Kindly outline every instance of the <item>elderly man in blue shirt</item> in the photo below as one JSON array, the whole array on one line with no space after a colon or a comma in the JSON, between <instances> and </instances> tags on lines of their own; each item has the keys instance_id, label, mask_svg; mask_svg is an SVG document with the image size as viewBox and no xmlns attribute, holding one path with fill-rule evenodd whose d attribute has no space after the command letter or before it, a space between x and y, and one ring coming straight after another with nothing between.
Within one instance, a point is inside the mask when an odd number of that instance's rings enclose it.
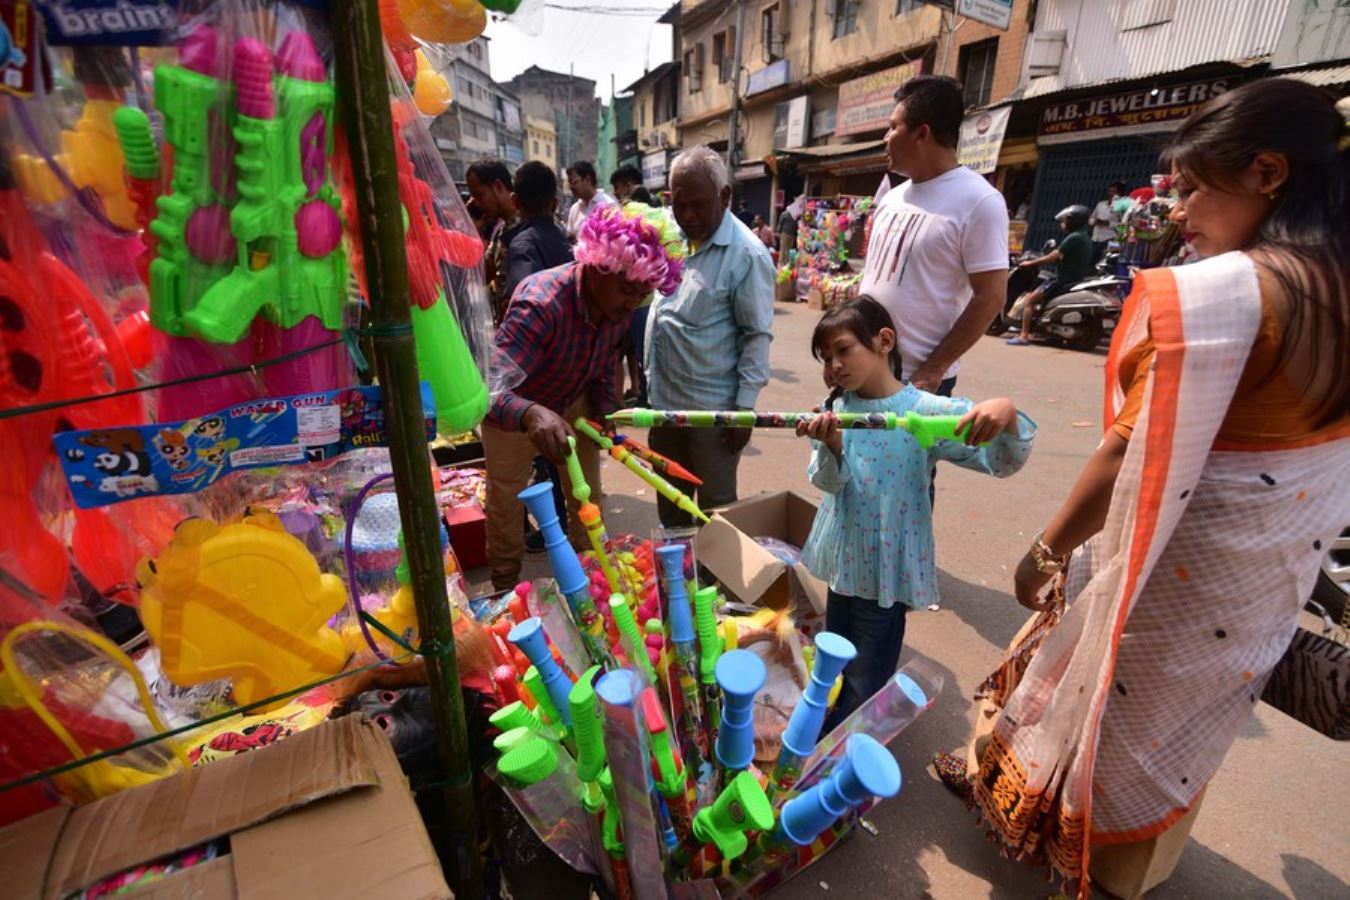
<instances>
[{"instance_id":1,"label":"elderly man in blue shirt","mask_svg":"<svg viewBox=\"0 0 1350 900\"><path fill-rule=\"evenodd\" d=\"M749 228L728 211L732 192L722 157L704 145L681 152L671 167L672 211L690 246L682 282L677 291L654 302L649 315L646 360L650 406L660 409L752 409L769 378L774 296L774 270L769 252ZM689 468L703 483L697 490L697 501L703 509L723 506L737 500L737 471L741 452L750 440L750 429L699 429L655 428L649 438L650 447ZM668 527L692 524L689 516L662 497L657 499L660 522Z\"/></svg>"}]
</instances>

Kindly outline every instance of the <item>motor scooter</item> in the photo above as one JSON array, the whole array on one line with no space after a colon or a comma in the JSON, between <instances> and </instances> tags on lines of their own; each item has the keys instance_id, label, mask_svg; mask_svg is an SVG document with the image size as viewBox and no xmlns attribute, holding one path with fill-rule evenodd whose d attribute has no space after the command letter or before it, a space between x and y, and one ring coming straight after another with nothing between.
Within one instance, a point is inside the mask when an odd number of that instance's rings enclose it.
<instances>
[{"instance_id":1,"label":"motor scooter","mask_svg":"<svg viewBox=\"0 0 1350 900\"><path fill-rule=\"evenodd\" d=\"M1096 273L1072 286L1070 290L1042 304L1031 324L1031 337L1056 341L1071 349L1082 351L1094 350L1114 329L1118 323L1124 297L1128 294L1130 279L1115 273L1115 262L1108 253L1098 265ZM1017 267L1009 276L1008 298L1003 310L986 329L986 334L998 336L1011 329L1020 329L1026 298L1033 290L1053 283L1056 275L1051 267ZM1048 254L1056 244L1048 240L1040 255Z\"/></svg>"}]
</instances>

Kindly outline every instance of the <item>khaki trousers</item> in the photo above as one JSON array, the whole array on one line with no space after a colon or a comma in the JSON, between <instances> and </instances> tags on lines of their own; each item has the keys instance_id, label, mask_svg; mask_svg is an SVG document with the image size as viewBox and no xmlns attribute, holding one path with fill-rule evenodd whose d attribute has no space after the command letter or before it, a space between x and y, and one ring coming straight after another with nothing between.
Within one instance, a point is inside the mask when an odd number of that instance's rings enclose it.
<instances>
[{"instance_id":1,"label":"khaki trousers","mask_svg":"<svg viewBox=\"0 0 1350 900\"><path fill-rule=\"evenodd\" d=\"M1109 894L1122 900L1135 900L1170 877L1179 862L1204 797L1203 790L1189 811L1166 831L1156 837L1136 842L1090 846L1089 873L1093 884ZM967 774L972 780L978 776L979 761L987 746L1002 709L988 699L982 699L978 704L973 737L967 749ZM1009 651L1020 643L1033 627L1037 617L1033 615L1009 644Z\"/></svg>"},{"instance_id":2,"label":"khaki trousers","mask_svg":"<svg viewBox=\"0 0 1350 900\"><path fill-rule=\"evenodd\" d=\"M481 429L486 464L487 494L486 522L487 558L495 590L509 590L519 582L525 548L522 527L523 504L518 500L518 494L528 486L537 449L524 432L503 430L485 421ZM591 488L590 502L601 506L602 496L598 449L590 440L581 437L577 442L577 454L584 475ZM589 548L587 535L577 516L578 507L565 467L559 466L568 506L568 531L573 547L579 551ZM590 403L581 398L564 411L564 417L569 423L579 416L589 414Z\"/></svg>"}]
</instances>

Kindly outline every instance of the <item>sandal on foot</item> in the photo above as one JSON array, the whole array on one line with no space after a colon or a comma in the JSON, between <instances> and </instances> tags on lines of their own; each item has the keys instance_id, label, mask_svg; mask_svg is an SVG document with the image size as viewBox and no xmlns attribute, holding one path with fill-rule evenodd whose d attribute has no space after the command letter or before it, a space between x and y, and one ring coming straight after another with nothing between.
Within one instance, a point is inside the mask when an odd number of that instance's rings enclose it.
<instances>
[{"instance_id":1,"label":"sandal on foot","mask_svg":"<svg viewBox=\"0 0 1350 900\"><path fill-rule=\"evenodd\" d=\"M962 757L948 752L938 752L932 757L931 764L940 781L950 790L965 802L970 803L973 798L973 789L968 776L966 760Z\"/></svg>"}]
</instances>

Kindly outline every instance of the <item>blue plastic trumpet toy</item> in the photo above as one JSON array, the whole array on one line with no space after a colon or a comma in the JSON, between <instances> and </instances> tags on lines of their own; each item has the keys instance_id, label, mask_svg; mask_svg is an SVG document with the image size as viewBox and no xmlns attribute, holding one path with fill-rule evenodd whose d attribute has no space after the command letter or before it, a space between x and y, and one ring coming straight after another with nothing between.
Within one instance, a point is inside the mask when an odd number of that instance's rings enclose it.
<instances>
[{"instance_id":1,"label":"blue plastic trumpet toy","mask_svg":"<svg viewBox=\"0 0 1350 900\"><path fill-rule=\"evenodd\" d=\"M874 739L864 734L855 734L850 737L844 756L829 775L807 791L784 804L780 814L779 828L783 836L799 846L808 846L827 828L847 812L860 806L872 797L889 798L898 793L902 783L899 765L889 751Z\"/></svg>"},{"instance_id":2,"label":"blue plastic trumpet toy","mask_svg":"<svg viewBox=\"0 0 1350 900\"><path fill-rule=\"evenodd\" d=\"M512 628L507 638L521 649L537 670L550 699L566 727L571 728L572 720L569 695L573 685L551 654L541 620L537 617L532 617Z\"/></svg>"},{"instance_id":3,"label":"blue plastic trumpet toy","mask_svg":"<svg viewBox=\"0 0 1350 900\"><path fill-rule=\"evenodd\" d=\"M816 652L811 676L783 734L779 758L769 780L768 793L772 800L776 793L790 789L800 776L804 762L812 753L828 710L829 697L835 681L857 653L855 646L842 636L829 632L821 632L814 637Z\"/></svg>"},{"instance_id":4,"label":"blue plastic trumpet toy","mask_svg":"<svg viewBox=\"0 0 1350 900\"><path fill-rule=\"evenodd\" d=\"M715 677L723 696L721 721L715 748L715 755L724 777L747 768L753 759L753 703L755 696L765 683L767 672L763 660L752 652L745 650L733 650L724 654L718 659L715 670Z\"/></svg>"}]
</instances>

